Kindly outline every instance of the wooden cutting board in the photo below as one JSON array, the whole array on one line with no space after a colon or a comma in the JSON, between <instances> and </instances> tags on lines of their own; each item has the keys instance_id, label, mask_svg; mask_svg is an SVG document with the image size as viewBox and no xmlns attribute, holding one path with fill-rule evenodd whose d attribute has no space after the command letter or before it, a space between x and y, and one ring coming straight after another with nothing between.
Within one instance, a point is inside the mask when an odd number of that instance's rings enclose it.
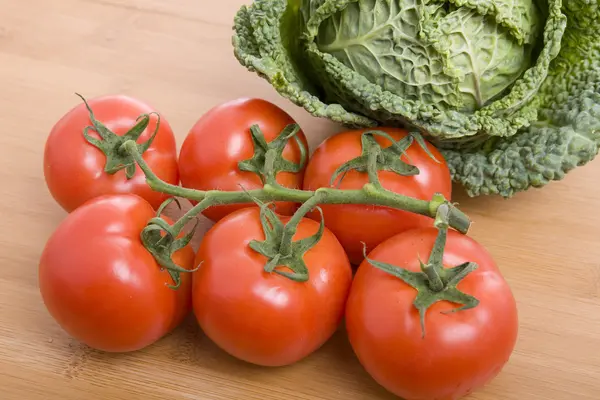
<instances>
[{"instance_id":1,"label":"wooden cutting board","mask_svg":"<svg viewBox=\"0 0 600 400\"><path fill-rule=\"evenodd\" d=\"M0 207L1 211L0 238L0 398L8 400L263 399L349 399L390 400L394 398L372 381L358 364L341 329L320 351L294 366L276 369L259 368L234 360L214 346L191 319L172 334L144 351L123 355L110 355L91 350L69 338L52 320L42 304L37 285L37 264L44 242L66 215L49 196L42 174L43 146L49 130L59 117L78 102L74 91L89 97L109 93L125 93L143 99L158 108L175 129L179 145L194 122L213 105L242 96L262 97L284 107L301 125L309 137L312 148L341 127L313 117L279 97L268 84L240 66L231 52L232 19L242 0L199 1L195 0L2 0L0 24ZM515 293L520 309L520 336L513 358L498 378L470 398L474 400L571 400L598 400L600 394L600 160L570 173L564 181L505 200L497 198L470 199L459 193L456 199L475 221L471 234L494 255ZM211 225L205 221L200 233Z\"/></svg>"}]
</instances>

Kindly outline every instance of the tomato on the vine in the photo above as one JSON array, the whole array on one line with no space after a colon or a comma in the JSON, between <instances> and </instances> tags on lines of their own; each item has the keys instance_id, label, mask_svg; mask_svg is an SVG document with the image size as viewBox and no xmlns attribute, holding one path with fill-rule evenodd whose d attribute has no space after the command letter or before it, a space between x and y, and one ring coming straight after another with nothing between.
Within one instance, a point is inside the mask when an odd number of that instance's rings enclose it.
<instances>
[{"instance_id":1,"label":"tomato on the vine","mask_svg":"<svg viewBox=\"0 0 600 400\"><path fill-rule=\"evenodd\" d=\"M235 191L263 188L260 177L254 172L239 170L238 163L252 158L254 153L254 145L250 131L251 125L258 125L267 143L273 141L288 125L296 123L285 111L270 102L260 99L237 99L213 108L201 117L191 129L183 143L180 153L179 170L183 187L204 190L217 190ZM215 222L236 210L254 205L248 203L211 207L202 213ZM298 172L279 172L275 178L283 187L300 189L302 185L304 167ZM298 164L301 160L300 145L292 138L285 147L282 154L285 159ZM277 211L284 215L291 215L296 207L296 203L284 202L277 202ZM308 145L304 133L300 130L296 135L307 149Z\"/></svg>"},{"instance_id":2,"label":"tomato on the vine","mask_svg":"<svg viewBox=\"0 0 600 400\"><path fill-rule=\"evenodd\" d=\"M44 172L47 185L51 194L61 207L70 212L92 198L109 194L135 194L145 198L156 210L167 197L165 194L152 190L148 185L144 174L138 166L132 179L127 179L125 169L110 174L104 171L107 157L101 150L86 140L84 130L93 124L85 104L83 102L67 112L53 127L46 142L44 156ZM148 125L136 141L141 144L149 140L155 131L158 119L155 109L139 100L123 95L109 95L95 98L87 101L97 120L116 135L122 137L138 123L138 118L144 114L150 114ZM157 134L149 147L143 154L143 158L158 177L167 183L178 184L179 178L175 137L167 120L161 117ZM101 141L101 137L95 128L86 132L94 139Z\"/></svg>"},{"instance_id":3,"label":"tomato on the vine","mask_svg":"<svg viewBox=\"0 0 600 400\"><path fill-rule=\"evenodd\" d=\"M476 241L455 231L449 231L442 266L447 269L468 262L475 262L479 267L458 282L456 289L480 301L474 308L458 310L459 306L447 301L439 301L430 306L425 313L423 331L418 310L413 304L418 292L399 278L372 265L369 260L390 264L415 272L420 271L420 262L428 259L438 232L433 228L422 228L405 232L386 240L373 250L358 268L347 303L346 324L349 339L356 355L368 373L380 384L391 392L407 400L441 399L446 400L457 399L483 386L497 375L509 359L516 342L518 330L518 318L516 304L511 290L489 253Z\"/></svg>"},{"instance_id":4,"label":"tomato on the vine","mask_svg":"<svg viewBox=\"0 0 600 400\"><path fill-rule=\"evenodd\" d=\"M149 220L155 217L155 211L149 203L134 194L100 196L89 201L69 214L50 237L42 254L39 266L39 287L44 302L50 314L69 335L93 348L110 352L122 352L138 350L153 343L175 328L191 310L191 275L181 273L181 283L178 289L169 288L174 283L169 273L160 266L142 244L140 234ZM189 271L193 268L194 252L189 244L173 254L173 262Z\"/></svg>"},{"instance_id":5,"label":"tomato on the vine","mask_svg":"<svg viewBox=\"0 0 600 400\"><path fill-rule=\"evenodd\" d=\"M199 270L194 273L192 288L194 313L204 333L227 353L247 362L265 366L280 366L292 364L314 352L330 338L337 329L343 316L346 301L352 278L352 271L346 255L334 235L325 228L323 236L317 244L305 253L303 258L308 270L308 281L300 282L264 269L267 258L248 246L252 240L263 241L265 237L260 218L260 210L256 207L249 207L230 214L218 222L207 232L198 251L196 259ZM305 239L319 230L319 223L304 217L299 224L293 240ZM282 222L289 222L289 217L279 216Z\"/></svg>"},{"instance_id":6,"label":"tomato on the vine","mask_svg":"<svg viewBox=\"0 0 600 400\"><path fill-rule=\"evenodd\" d=\"M326 226L335 234L344 247L352 263L359 264L362 260L362 241L367 244L368 249L372 249L384 240L394 235L412 228L428 226L432 223L432 219L421 215L385 207L375 206L343 204L345 205L322 205ZM327 139L316 149L306 168L303 186L305 190L315 190L321 187L336 187L340 189L361 189L369 180L367 173L353 170L343 173L343 179L338 178L331 186L330 181L336 170L345 163L361 155L361 135L369 130L363 129L342 132ZM403 176L391 171L378 171L378 177L383 187L394 192L422 200L430 200L438 192L450 201L452 185L449 169L441 153L430 143L426 142L428 150L435 158L431 157L418 143L414 142L409 146L401 160L418 168L420 174L411 176ZM387 133L396 141L406 137L409 132L394 128L376 128ZM384 149L392 144L389 140L380 136L374 137Z\"/></svg>"}]
</instances>

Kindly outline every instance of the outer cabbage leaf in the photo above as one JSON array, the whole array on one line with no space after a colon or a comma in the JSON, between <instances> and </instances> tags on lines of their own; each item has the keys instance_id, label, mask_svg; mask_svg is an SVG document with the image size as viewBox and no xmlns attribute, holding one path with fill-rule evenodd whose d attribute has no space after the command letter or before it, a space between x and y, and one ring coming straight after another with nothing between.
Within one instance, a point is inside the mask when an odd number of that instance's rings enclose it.
<instances>
[{"instance_id":1,"label":"outer cabbage leaf","mask_svg":"<svg viewBox=\"0 0 600 400\"><path fill-rule=\"evenodd\" d=\"M600 2L597 0L564 0L564 8L567 15L568 15L570 28L576 28L581 31L586 31L593 35L594 33L598 34L599 30L600 12Z\"/></svg>"},{"instance_id":2,"label":"outer cabbage leaf","mask_svg":"<svg viewBox=\"0 0 600 400\"><path fill-rule=\"evenodd\" d=\"M288 0L258 0L249 7L244 6L237 13L234 22L235 35L233 37L234 54L241 64L268 81L283 96L299 106L303 107L314 116L328 119L344 124L356 126L374 126L376 122L364 116L349 112L337 104L327 104L320 99L318 90L311 83L309 72L302 68L301 54L298 48L298 38L301 34L303 26L302 19L299 10L299 1L290 0L288 5Z\"/></svg>"}]
</instances>

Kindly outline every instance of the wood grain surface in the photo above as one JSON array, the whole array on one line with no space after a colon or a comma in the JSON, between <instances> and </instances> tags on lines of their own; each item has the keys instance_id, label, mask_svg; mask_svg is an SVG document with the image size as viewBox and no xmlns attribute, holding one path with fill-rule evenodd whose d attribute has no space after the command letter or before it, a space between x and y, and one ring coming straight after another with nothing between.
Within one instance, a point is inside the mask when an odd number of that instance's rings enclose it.
<instances>
[{"instance_id":1,"label":"wood grain surface","mask_svg":"<svg viewBox=\"0 0 600 400\"><path fill-rule=\"evenodd\" d=\"M172 334L147 349L133 354L110 355L91 350L69 338L47 314L38 292L37 265L44 243L65 215L46 190L42 170L43 145L49 131L58 118L78 102L75 91L89 97L110 93L126 93L140 98L155 106L175 129L179 145L194 122L213 105L242 96L262 97L284 107L301 125L309 137L311 149L341 127L312 117L279 97L269 85L237 64L231 48L232 19L243 0L1 0L0 37L0 211L0 399L10 400L261 399L313 399L390 400L394 398L372 381L357 362L341 329L321 350L293 367L273 369L253 367L229 357L213 345L190 319ZM600 396L600 213L600 160L568 174L563 181L504 200L499 198L470 199L459 193L456 198L475 221L471 235L484 244L495 257L516 295L520 312L520 335L514 355L500 376L487 387L469 397L473 400L598 400Z\"/></svg>"}]
</instances>

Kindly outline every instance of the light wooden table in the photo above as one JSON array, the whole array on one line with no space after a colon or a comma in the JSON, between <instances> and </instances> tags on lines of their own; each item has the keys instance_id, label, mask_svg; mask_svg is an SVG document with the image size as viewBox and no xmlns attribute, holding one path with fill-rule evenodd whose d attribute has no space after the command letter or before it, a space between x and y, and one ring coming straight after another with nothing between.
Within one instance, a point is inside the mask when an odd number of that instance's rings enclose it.
<instances>
[{"instance_id":1,"label":"light wooden table","mask_svg":"<svg viewBox=\"0 0 600 400\"><path fill-rule=\"evenodd\" d=\"M312 147L340 127L314 118L280 98L265 82L243 69L234 58L230 42L232 19L242 0L199 1L195 0L2 0L0 24L0 190L0 399L10 400L261 399L388 399L394 399L363 373L341 331L317 353L292 367L277 369L261 369L238 362L217 349L190 320L156 345L132 355L108 355L87 349L66 336L47 314L37 288L37 264L44 242L66 214L51 200L42 176L42 151L47 134L57 118L79 101L74 94L75 90L89 97L107 93L125 93L144 99L157 107L175 128L180 145L189 127L211 106L239 96L257 96L275 102L291 113L308 133ZM508 201L496 198L456 198L475 221L472 234L492 252L512 286L520 307L520 337L514 355L502 374L487 387L470 398L482 400L600 399L600 202L600 160L569 174L564 181L519 195Z\"/></svg>"}]
</instances>

